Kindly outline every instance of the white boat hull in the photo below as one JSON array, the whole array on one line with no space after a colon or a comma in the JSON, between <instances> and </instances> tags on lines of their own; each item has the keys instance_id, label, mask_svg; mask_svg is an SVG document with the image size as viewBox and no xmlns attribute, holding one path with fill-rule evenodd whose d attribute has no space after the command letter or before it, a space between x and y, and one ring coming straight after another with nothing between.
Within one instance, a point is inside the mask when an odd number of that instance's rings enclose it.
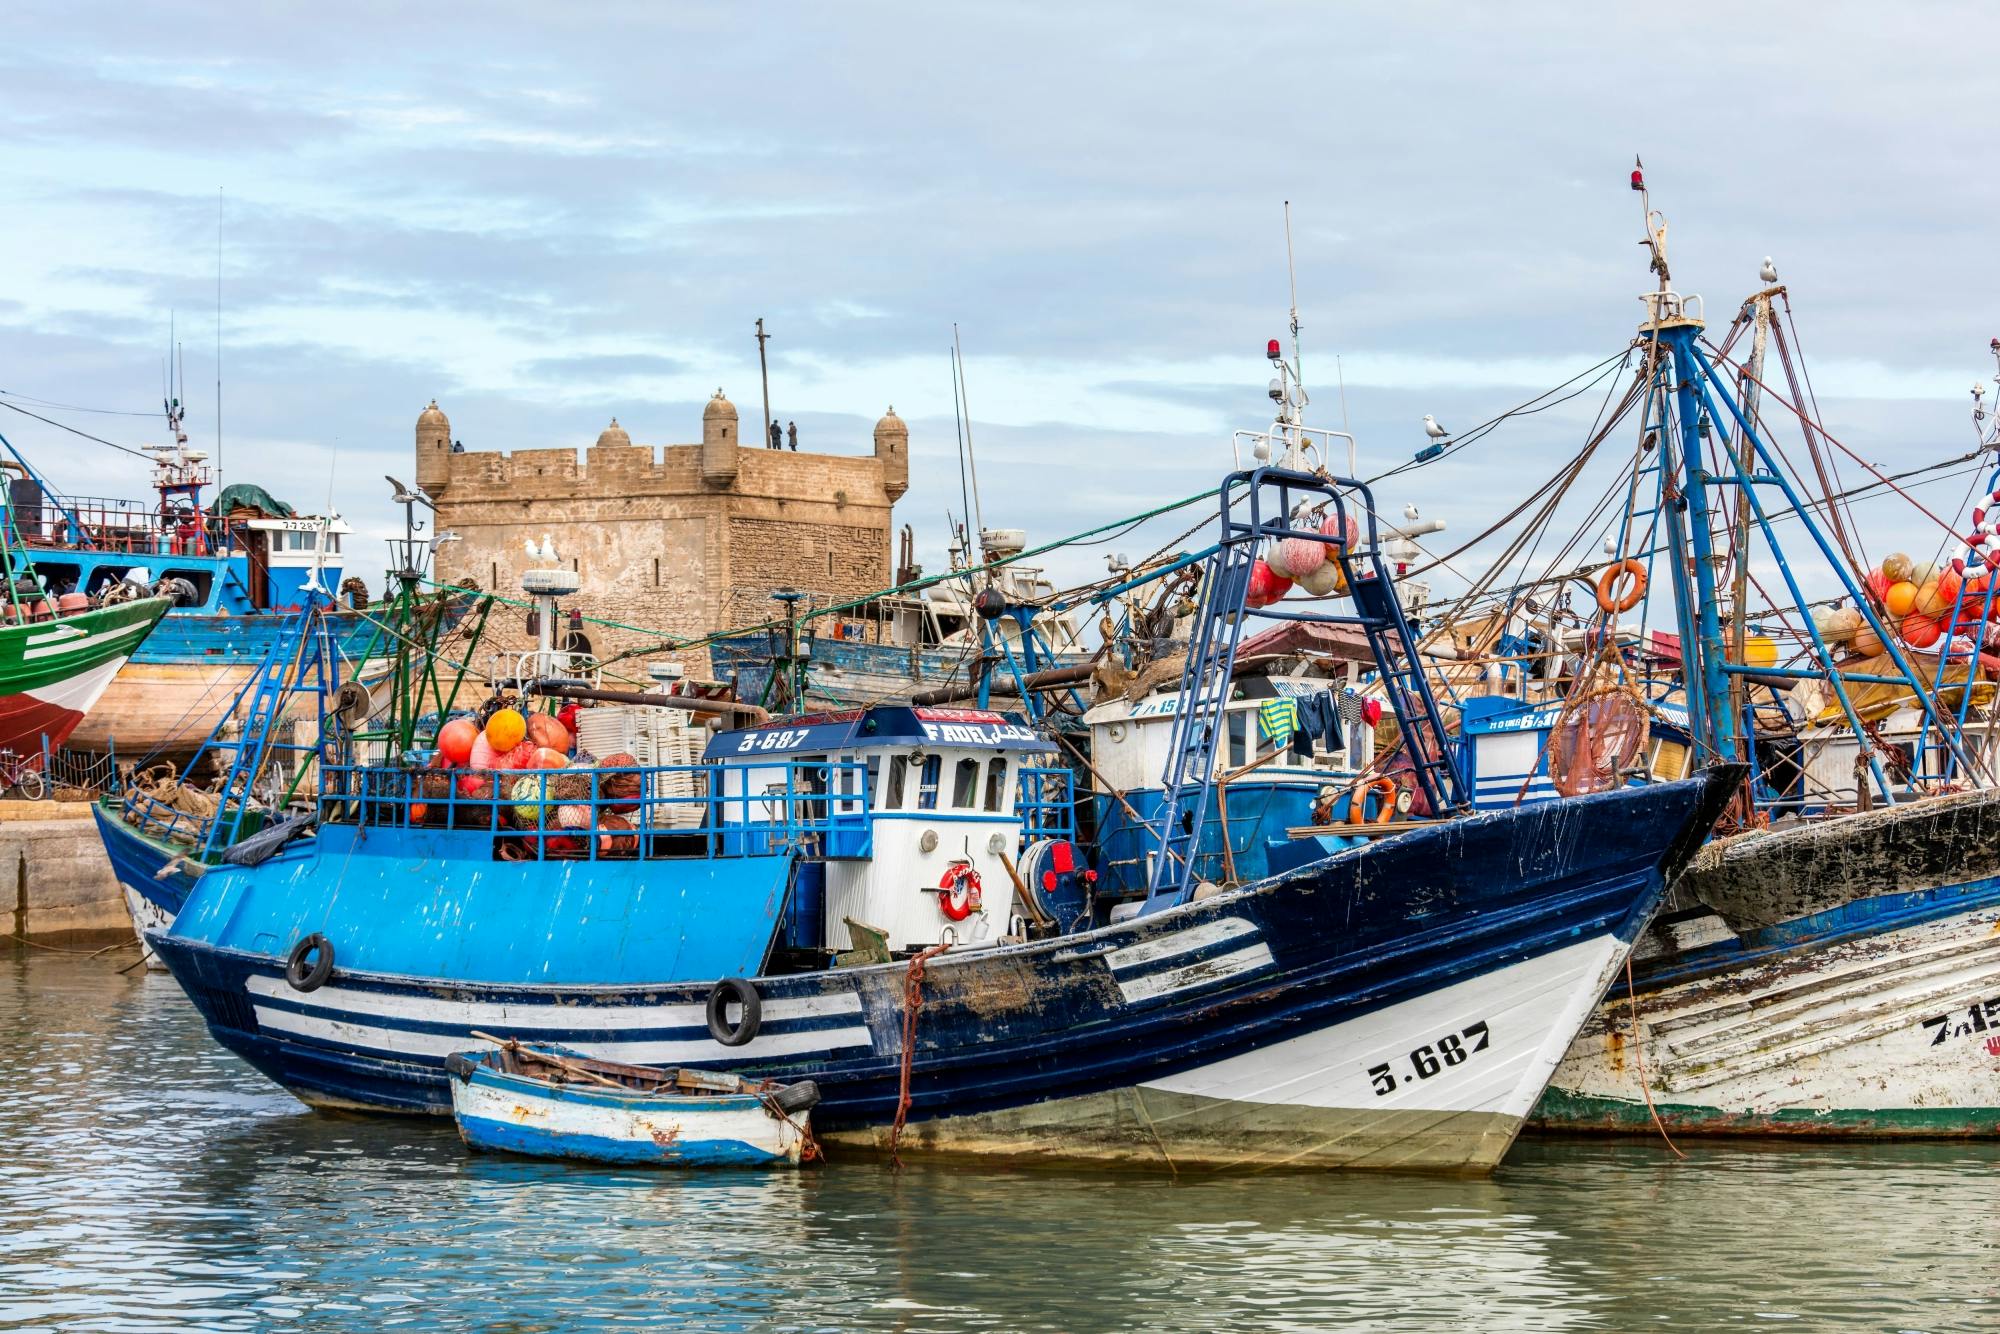
<instances>
[{"instance_id":1,"label":"white boat hull","mask_svg":"<svg viewBox=\"0 0 2000 1334\"><path fill-rule=\"evenodd\" d=\"M1836 943L1786 950L1714 974L1628 996L1621 980L1597 1009L1558 1067L1535 1119L1551 1129L1653 1133L1646 1092L1669 1131L1890 1137L2000 1134L2000 906L1986 906L1879 933L1858 933Z\"/></svg>"}]
</instances>

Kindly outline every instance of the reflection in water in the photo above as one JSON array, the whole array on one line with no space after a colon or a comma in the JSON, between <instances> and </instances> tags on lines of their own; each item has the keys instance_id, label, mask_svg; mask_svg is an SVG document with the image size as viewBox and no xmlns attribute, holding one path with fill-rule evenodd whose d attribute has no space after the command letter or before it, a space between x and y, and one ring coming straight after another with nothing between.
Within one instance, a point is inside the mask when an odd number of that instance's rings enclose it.
<instances>
[{"instance_id":1,"label":"reflection in water","mask_svg":"<svg viewBox=\"0 0 2000 1334\"><path fill-rule=\"evenodd\" d=\"M1899 1329L1976 1328L1995 1323L1990 1182L2000 1151L1986 1146L1696 1146L1681 1165L1649 1143L1525 1142L1493 1179L1357 1174L1194 1179L1122 1174L841 1164L802 1172L676 1174L582 1168L467 1155L448 1124L315 1116L212 1045L170 979L120 976L103 963L34 952L0 957L0 1237L0 1326L35 1322L77 1329L556 1329L626 1327L971 1330L1442 1328L1540 1330L1749 1325Z\"/></svg>"}]
</instances>

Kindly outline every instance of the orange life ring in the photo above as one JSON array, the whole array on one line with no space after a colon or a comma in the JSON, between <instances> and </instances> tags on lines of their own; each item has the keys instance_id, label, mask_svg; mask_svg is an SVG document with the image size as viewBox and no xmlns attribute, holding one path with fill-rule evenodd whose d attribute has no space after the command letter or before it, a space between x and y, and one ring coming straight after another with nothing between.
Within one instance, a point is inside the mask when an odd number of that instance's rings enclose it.
<instances>
[{"instance_id":1,"label":"orange life ring","mask_svg":"<svg viewBox=\"0 0 2000 1334\"><path fill-rule=\"evenodd\" d=\"M1620 613L1633 609L1645 596L1648 582L1646 567L1639 560L1627 558L1609 567L1601 574L1596 586L1596 600L1600 609L1607 612ZM1624 576L1629 576L1632 581L1630 591L1621 597L1613 597L1613 590Z\"/></svg>"},{"instance_id":2,"label":"orange life ring","mask_svg":"<svg viewBox=\"0 0 2000 1334\"><path fill-rule=\"evenodd\" d=\"M1371 791L1381 793L1379 808L1372 824L1387 824L1395 818L1399 787L1393 778L1381 776L1355 785L1350 791L1350 806L1347 822L1352 825L1372 823L1366 818L1366 798Z\"/></svg>"},{"instance_id":3,"label":"orange life ring","mask_svg":"<svg viewBox=\"0 0 2000 1334\"><path fill-rule=\"evenodd\" d=\"M949 866L940 882L938 904L941 913L952 922L963 921L982 908L983 900L981 880L975 869L967 863L959 862Z\"/></svg>"}]
</instances>

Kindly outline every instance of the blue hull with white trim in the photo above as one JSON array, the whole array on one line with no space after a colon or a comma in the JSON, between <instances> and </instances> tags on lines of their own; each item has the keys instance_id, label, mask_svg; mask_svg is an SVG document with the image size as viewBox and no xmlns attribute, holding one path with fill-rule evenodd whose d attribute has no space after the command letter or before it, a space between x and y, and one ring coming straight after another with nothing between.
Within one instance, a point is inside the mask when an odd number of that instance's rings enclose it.
<instances>
[{"instance_id":1,"label":"blue hull with white trim","mask_svg":"<svg viewBox=\"0 0 2000 1334\"><path fill-rule=\"evenodd\" d=\"M936 957L928 964L912 1059L904 1149L1211 1166L1415 1166L1484 1169L1499 1161L1564 1051L1740 775L1721 770L1694 780L1469 817L1382 840L1237 891L1083 934ZM823 1140L880 1148L899 1107L906 964L759 977L763 1023L744 1046L718 1045L703 1021L711 983L664 980L557 982L532 967L507 980L473 980L447 966L420 972L337 970L322 988L298 991L285 980L286 929L323 931L341 949L339 913L290 924L236 921L246 877L285 871L211 871L169 932L150 939L222 1043L313 1106L438 1114L450 1109L445 1057L478 1045L473 1030L568 1047L605 1059L817 1081L823 1098L814 1120ZM402 913L431 929L409 952L443 962L468 890L434 865L411 864L396 886ZM586 924L568 913L519 924L522 938L557 949ZM629 894L672 892L657 863ZM640 956L613 951L602 977L637 968ZM597 917L616 911L610 891L592 899Z\"/></svg>"}]
</instances>

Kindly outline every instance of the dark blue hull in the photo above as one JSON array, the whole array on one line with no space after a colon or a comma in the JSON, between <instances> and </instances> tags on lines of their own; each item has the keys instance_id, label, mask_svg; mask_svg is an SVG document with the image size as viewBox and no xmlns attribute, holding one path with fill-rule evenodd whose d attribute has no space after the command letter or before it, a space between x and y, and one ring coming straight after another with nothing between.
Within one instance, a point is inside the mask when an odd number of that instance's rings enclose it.
<instances>
[{"instance_id":1,"label":"dark blue hull","mask_svg":"<svg viewBox=\"0 0 2000 1334\"><path fill-rule=\"evenodd\" d=\"M197 879L176 856L174 850L145 838L99 804L91 809L113 874L122 888L146 901L169 922L180 912ZM172 862L175 869L160 874Z\"/></svg>"},{"instance_id":2,"label":"dark blue hull","mask_svg":"<svg viewBox=\"0 0 2000 1334\"><path fill-rule=\"evenodd\" d=\"M935 958L925 979L908 1091L912 1142L936 1150L1225 1164L1489 1166L1497 1161L1640 928L1720 810L1733 774L1485 815L1389 838L1237 892L1077 936ZM721 1047L702 1019L709 985L502 987L450 978L336 974L324 988L301 993L283 981L285 941L266 953L206 944L175 929L155 945L222 1043L312 1105L441 1114L451 1105L443 1057L474 1045L473 1029L649 1064L683 1063L821 1086L815 1123L829 1138L879 1146L899 1104L906 965L759 978L764 1024L747 1046ZM324 926L338 950L340 923Z\"/></svg>"}]
</instances>

